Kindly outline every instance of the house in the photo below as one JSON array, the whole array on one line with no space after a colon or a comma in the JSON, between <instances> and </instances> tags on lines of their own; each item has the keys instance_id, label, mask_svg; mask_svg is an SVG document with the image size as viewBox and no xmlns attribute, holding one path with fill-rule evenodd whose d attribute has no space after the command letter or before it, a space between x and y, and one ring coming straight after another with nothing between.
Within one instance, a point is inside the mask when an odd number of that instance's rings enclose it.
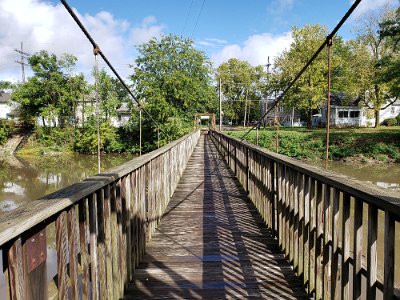
<instances>
[{"instance_id":1,"label":"house","mask_svg":"<svg viewBox=\"0 0 400 300\"><path fill-rule=\"evenodd\" d=\"M360 98L350 99L343 93L336 94L331 94L330 125L333 127L370 127L375 126L375 119L374 110L369 108L363 104ZM396 101L395 103L380 111L380 120L382 121L388 118L396 117L400 112L400 101ZM327 104L326 102L321 111L321 125L325 126L327 123Z\"/></svg>"},{"instance_id":2,"label":"house","mask_svg":"<svg viewBox=\"0 0 400 300\"><path fill-rule=\"evenodd\" d=\"M0 118L3 119L8 119L8 115L9 115L12 109L10 102L11 94L6 92L2 90L0 90Z\"/></svg>"},{"instance_id":3,"label":"house","mask_svg":"<svg viewBox=\"0 0 400 300\"><path fill-rule=\"evenodd\" d=\"M301 126L302 124L300 120L300 114L297 110L280 106L276 107L278 108L273 108L264 118L266 124L270 124L270 125L274 124L275 120L278 119L280 124L284 126ZM264 99L261 103L261 116L274 104L275 100L273 97L268 99Z\"/></svg>"}]
</instances>

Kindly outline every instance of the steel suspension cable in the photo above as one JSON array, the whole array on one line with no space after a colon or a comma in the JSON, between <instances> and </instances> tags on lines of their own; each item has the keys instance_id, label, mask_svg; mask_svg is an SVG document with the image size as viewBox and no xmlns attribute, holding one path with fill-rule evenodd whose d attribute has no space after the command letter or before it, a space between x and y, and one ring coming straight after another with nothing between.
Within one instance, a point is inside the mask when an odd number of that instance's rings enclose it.
<instances>
[{"instance_id":1,"label":"steel suspension cable","mask_svg":"<svg viewBox=\"0 0 400 300\"><path fill-rule=\"evenodd\" d=\"M67 2L66 0L60 0L68 12L85 35L94 48L94 52L100 55L104 61L114 74L121 83L132 98L137 104L139 108L143 110L148 116L151 120L168 139L171 140L171 137L164 131L162 129L160 125L147 110L145 110L140 102L137 98L132 92L126 84L122 78L101 50L98 44L94 40Z\"/></svg>"},{"instance_id":2,"label":"steel suspension cable","mask_svg":"<svg viewBox=\"0 0 400 300\"><path fill-rule=\"evenodd\" d=\"M272 109L282 100L285 95L296 82L302 75L311 64L325 47L325 46L329 44L333 37L353 12L362 0L356 0L350 8L339 22L321 45L314 54L304 66L296 76L276 99L275 101L269 108L262 116L256 125L249 129L241 138L242 141L254 128L256 128Z\"/></svg>"}]
</instances>

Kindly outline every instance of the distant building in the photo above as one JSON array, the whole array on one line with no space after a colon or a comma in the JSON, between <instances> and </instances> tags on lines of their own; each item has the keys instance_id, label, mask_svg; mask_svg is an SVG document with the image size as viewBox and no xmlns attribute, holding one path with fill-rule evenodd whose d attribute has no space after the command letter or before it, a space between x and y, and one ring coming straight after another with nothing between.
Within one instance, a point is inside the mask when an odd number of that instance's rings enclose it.
<instances>
[{"instance_id":1,"label":"distant building","mask_svg":"<svg viewBox=\"0 0 400 300\"><path fill-rule=\"evenodd\" d=\"M13 119L17 117L18 117L18 112L16 104L11 101L11 93L6 91L0 90L0 119Z\"/></svg>"},{"instance_id":2,"label":"distant building","mask_svg":"<svg viewBox=\"0 0 400 300\"><path fill-rule=\"evenodd\" d=\"M276 119L278 119L280 124L284 126L300 126L303 124L300 120L300 113L295 109L287 108L282 106L278 106L278 109L274 108L267 114L264 120L266 124L273 125ZM275 102L275 98L270 99L264 99L261 103L261 112L260 110L261 117Z\"/></svg>"},{"instance_id":3,"label":"distant building","mask_svg":"<svg viewBox=\"0 0 400 300\"><path fill-rule=\"evenodd\" d=\"M344 93L331 94L330 126L335 127L370 127L375 126L375 118L374 111L363 104L360 98L354 99L348 99ZM400 112L400 101L396 101L395 103L380 111L380 118L381 122L386 119L396 117ZM327 123L327 104L326 102L321 111L321 117L320 124L324 127ZM315 123L318 123L317 118Z\"/></svg>"}]
</instances>

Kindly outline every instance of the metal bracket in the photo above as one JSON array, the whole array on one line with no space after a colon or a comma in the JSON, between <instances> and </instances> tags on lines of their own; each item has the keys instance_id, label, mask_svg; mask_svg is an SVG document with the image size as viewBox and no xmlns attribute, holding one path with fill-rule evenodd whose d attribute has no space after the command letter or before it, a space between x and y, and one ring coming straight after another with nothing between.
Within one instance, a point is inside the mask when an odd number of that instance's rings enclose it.
<instances>
[{"instance_id":1,"label":"metal bracket","mask_svg":"<svg viewBox=\"0 0 400 300\"><path fill-rule=\"evenodd\" d=\"M25 244L26 254L27 259L28 273L30 273L37 268L41 264L46 261L47 257L46 234L45 228L28 239Z\"/></svg>"}]
</instances>

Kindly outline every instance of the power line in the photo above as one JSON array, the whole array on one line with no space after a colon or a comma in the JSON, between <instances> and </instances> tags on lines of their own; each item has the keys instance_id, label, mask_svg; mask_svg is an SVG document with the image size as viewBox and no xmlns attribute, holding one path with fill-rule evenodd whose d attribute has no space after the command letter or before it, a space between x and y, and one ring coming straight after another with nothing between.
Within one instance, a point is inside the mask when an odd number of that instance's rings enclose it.
<instances>
[{"instance_id":1,"label":"power line","mask_svg":"<svg viewBox=\"0 0 400 300\"><path fill-rule=\"evenodd\" d=\"M20 58L22 60L18 61L14 61L17 63L21 65L22 73L22 83L25 83L26 81L25 70L25 66L29 66L26 62L25 64L25 59L26 59L31 55L23 51L23 42L21 42L20 49L15 49L13 50L21 55Z\"/></svg>"},{"instance_id":2,"label":"power line","mask_svg":"<svg viewBox=\"0 0 400 300\"><path fill-rule=\"evenodd\" d=\"M122 78L101 50L98 45L94 40L71 8L65 0L61 0L61 2L64 6L68 12L93 46L93 50L95 55L99 54L107 65L118 79L129 94L136 103L137 103L138 107L144 111L152 121L168 139L172 139L169 135L162 130L160 125L152 116L148 111L143 108L141 103L128 87Z\"/></svg>"},{"instance_id":3,"label":"power line","mask_svg":"<svg viewBox=\"0 0 400 300\"><path fill-rule=\"evenodd\" d=\"M329 44L332 39L337 32L359 4L363 0L356 0L350 8L336 26L332 31L326 38L322 44L301 70L277 98L276 100L269 108L259 120L257 125L255 125L246 132L241 138L242 141L258 124L260 124L267 114L282 100L285 95L296 82L302 75L311 64L317 57L327 44Z\"/></svg>"},{"instance_id":4,"label":"power line","mask_svg":"<svg viewBox=\"0 0 400 300\"><path fill-rule=\"evenodd\" d=\"M182 32L184 35L187 26L188 20L190 15L194 0L191 0L191 2L187 13L185 22L184 27Z\"/></svg>"},{"instance_id":5,"label":"power line","mask_svg":"<svg viewBox=\"0 0 400 300\"><path fill-rule=\"evenodd\" d=\"M206 0L203 0L202 5L197 18L196 21L193 31L192 35L194 35L195 32L197 28L198 23L204 7L205 1Z\"/></svg>"}]
</instances>

